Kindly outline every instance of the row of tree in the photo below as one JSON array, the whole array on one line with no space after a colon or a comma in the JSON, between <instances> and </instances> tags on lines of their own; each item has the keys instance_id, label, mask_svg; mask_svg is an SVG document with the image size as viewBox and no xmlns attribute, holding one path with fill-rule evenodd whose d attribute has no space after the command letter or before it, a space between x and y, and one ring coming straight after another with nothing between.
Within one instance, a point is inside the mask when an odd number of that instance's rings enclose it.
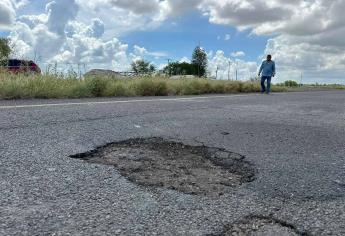
<instances>
[{"instance_id":1,"label":"row of tree","mask_svg":"<svg viewBox=\"0 0 345 236\"><path fill-rule=\"evenodd\" d=\"M208 63L207 56L206 52L200 47L199 46L194 49L191 63L185 62L174 62L170 63L163 69L164 73L171 75L193 75L195 76L202 77L206 76Z\"/></svg>"},{"instance_id":2,"label":"row of tree","mask_svg":"<svg viewBox=\"0 0 345 236\"><path fill-rule=\"evenodd\" d=\"M200 77L206 76L207 70L208 61L206 52L199 46L194 49L191 63L185 62L170 62L167 66L163 68L163 73L170 75L192 75ZM134 73L139 74L151 74L156 71L156 67L149 62L144 60L138 60L133 62L131 66Z\"/></svg>"},{"instance_id":3,"label":"row of tree","mask_svg":"<svg viewBox=\"0 0 345 236\"><path fill-rule=\"evenodd\" d=\"M137 61L133 61L131 65L132 71L136 73L137 75L142 74L151 74L155 72L156 71L156 67L154 65L147 61L143 60L135 60Z\"/></svg>"}]
</instances>

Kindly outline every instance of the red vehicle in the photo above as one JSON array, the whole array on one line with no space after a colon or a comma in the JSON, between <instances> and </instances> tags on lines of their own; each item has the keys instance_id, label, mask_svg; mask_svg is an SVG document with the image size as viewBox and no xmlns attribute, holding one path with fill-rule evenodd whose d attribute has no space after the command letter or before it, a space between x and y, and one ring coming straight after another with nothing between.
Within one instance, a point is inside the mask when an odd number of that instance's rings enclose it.
<instances>
[{"instance_id":1,"label":"red vehicle","mask_svg":"<svg viewBox=\"0 0 345 236\"><path fill-rule=\"evenodd\" d=\"M34 73L41 74L41 70L37 64L30 60L31 61L25 60L12 59L8 60L4 60L0 62L0 68L4 68L4 69L13 73Z\"/></svg>"}]
</instances>

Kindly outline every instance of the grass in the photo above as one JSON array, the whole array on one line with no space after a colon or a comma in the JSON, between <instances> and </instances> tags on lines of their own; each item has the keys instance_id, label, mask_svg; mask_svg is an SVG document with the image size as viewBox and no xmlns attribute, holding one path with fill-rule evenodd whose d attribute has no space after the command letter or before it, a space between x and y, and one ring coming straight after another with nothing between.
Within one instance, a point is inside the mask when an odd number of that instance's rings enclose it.
<instances>
[{"instance_id":1,"label":"grass","mask_svg":"<svg viewBox=\"0 0 345 236\"><path fill-rule=\"evenodd\" d=\"M345 90L345 85L337 84L304 84L306 85L294 87L296 86L290 87L284 86L284 88L286 88L288 92L302 92L315 91L334 90ZM280 84L279 86L281 86Z\"/></svg>"},{"instance_id":2,"label":"grass","mask_svg":"<svg viewBox=\"0 0 345 236\"><path fill-rule=\"evenodd\" d=\"M175 80L159 77L127 78L126 79L103 77L91 77L81 80L77 79L73 76L67 77L56 75L17 75L0 72L0 99L17 99L40 98L78 98L95 97L140 96L162 96L185 95L216 94L251 93L256 92L260 92L260 85L258 82L226 81L202 79L183 79ZM282 92L287 91L287 87L273 86L273 92Z\"/></svg>"},{"instance_id":3,"label":"grass","mask_svg":"<svg viewBox=\"0 0 345 236\"><path fill-rule=\"evenodd\" d=\"M344 90L345 90L345 85L335 84L323 85L315 84L311 84L313 85L309 85L309 87L314 87L318 88L317 87L321 88L324 87L329 89Z\"/></svg>"}]
</instances>

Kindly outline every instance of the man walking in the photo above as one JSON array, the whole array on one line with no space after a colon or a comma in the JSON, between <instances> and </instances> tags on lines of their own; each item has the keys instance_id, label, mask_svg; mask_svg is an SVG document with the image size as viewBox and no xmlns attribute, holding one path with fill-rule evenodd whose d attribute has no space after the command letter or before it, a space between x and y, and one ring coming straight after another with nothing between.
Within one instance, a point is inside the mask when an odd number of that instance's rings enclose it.
<instances>
[{"instance_id":1,"label":"man walking","mask_svg":"<svg viewBox=\"0 0 345 236\"><path fill-rule=\"evenodd\" d=\"M271 85L271 81L272 77L274 77L276 72L275 69L275 63L272 59L272 57L273 56L269 55L267 56L267 60L263 61L263 62L260 68L258 76L260 77L261 75L261 89L262 87L261 93L265 93L265 91L268 95L270 93ZM267 89L265 86L265 82L267 79Z\"/></svg>"}]
</instances>

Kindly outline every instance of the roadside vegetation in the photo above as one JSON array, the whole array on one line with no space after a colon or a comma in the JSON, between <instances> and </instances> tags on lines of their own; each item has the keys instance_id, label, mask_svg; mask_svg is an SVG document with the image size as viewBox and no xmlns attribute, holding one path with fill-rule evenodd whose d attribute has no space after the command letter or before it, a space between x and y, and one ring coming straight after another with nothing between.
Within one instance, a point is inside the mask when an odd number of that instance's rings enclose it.
<instances>
[{"instance_id":1,"label":"roadside vegetation","mask_svg":"<svg viewBox=\"0 0 345 236\"><path fill-rule=\"evenodd\" d=\"M135 96L163 96L186 95L215 94L248 93L261 91L259 82L252 82L212 80L202 78L186 79L181 79L175 80L162 77L141 77L127 78L105 77L89 77L82 79L78 79L74 76L42 75L18 75L4 72L0 73L0 99L48 98L75 98L98 97ZM272 91L277 92L287 91L285 87L274 86Z\"/></svg>"},{"instance_id":2,"label":"roadside vegetation","mask_svg":"<svg viewBox=\"0 0 345 236\"><path fill-rule=\"evenodd\" d=\"M297 87L299 86L298 82L291 80L287 80L289 81L286 81L283 83L276 84L279 86L293 87Z\"/></svg>"},{"instance_id":3,"label":"roadside vegetation","mask_svg":"<svg viewBox=\"0 0 345 236\"><path fill-rule=\"evenodd\" d=\"M58 74L45 75L33 74L28 75L9 73L5 71L0 71L0 99L56 98L76 98L99 97L118 97L141 96L172 96L187 95L220 94L253 93L261 92L260 82L255 80L249 81L215 80L200 78L192 78L170 79L167 77L157 77L153 76L139 77L94 76L89 76L80 80L77 75L72 73L68 75ZM345 90L345 85L340 85L336 84L332 85L311 84L311 85L296 85L288 81L284 83L273 85L272 90L274 92L304 91L327 90L331 89L340 90Z\"/></svg>"},{"instance_id":4,"label":"roadside vegetation","mask_svg":"<svg viewBox=\"0 0 345 236\"><path fill-rule=\"evenodd\" d=\"M288 92L290 91L292 92L307 91L311 91L330 90L345 90L345 85L337 84L321 84L317 83L313 84L299 84L298 82L291 80L287 80L289 81L284 81L286 82L276 84L276 86L280 87L284 87Z\"/></svg>"},{"instance_id":5,"label":"roadside vegetation","mask_svg":"<svg viewBox=\"0 0 345 236\"><path fill-rule=\"evenodd\" d=\"M260 84L256 82L252 82L212 80L202 78L186 79L181 79L175 80L162 77L140 77L132 78L100 77L88 77L84 79L78 79L72 76L68 76L64 77L55 75L19 75L2 72L0 75L0 99L45 98L75 98L98 97L135 96L163 96L186 95L215 94L245 93L260 92ZM285 87L273 87L274 92L286 91Z\"/></svg>"}]
</instances>

